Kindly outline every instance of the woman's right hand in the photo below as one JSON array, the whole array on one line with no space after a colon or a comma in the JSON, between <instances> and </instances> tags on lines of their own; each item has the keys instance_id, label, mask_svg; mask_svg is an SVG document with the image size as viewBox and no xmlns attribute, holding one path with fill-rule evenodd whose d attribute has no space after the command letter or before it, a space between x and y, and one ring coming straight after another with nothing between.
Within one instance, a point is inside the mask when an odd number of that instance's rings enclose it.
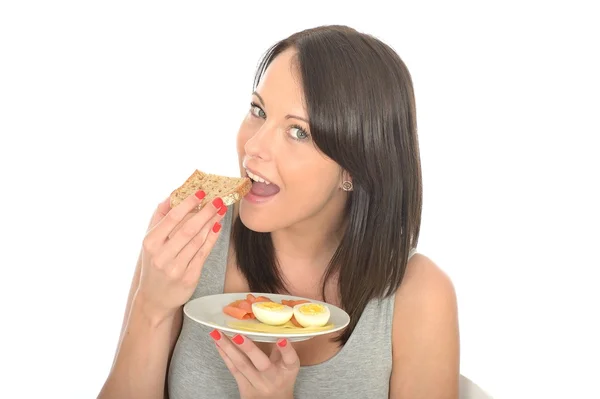
<instances>
[{"instance_id":1,"label":"woman's right hand","mask_svg":"<svg viewBox=\"0 0 600 399\"><path fill-rule=\"evenodd\" d=\"M200 191L191 195L171 210L169 198L160 204L153 215L148 231L143 241L140 281L135 297L141 302L143 308L153 320L164 320L174 315L177 310L188 301L197 286L204 263L216 242L221 228L220 221L228 210L219 197L204 206L199 212L189 213L201 203L204 193Z\"/></svg>"}]
</instances>

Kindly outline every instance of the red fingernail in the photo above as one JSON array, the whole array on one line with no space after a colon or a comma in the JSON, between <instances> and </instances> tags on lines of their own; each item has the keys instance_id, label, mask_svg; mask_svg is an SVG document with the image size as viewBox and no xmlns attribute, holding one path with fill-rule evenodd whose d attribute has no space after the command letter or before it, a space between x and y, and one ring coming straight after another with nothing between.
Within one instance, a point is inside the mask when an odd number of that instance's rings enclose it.
<instances>
[{"instance_id":1,"label":"red fingernail","mask_svg":"<svg viewBox=\"0 0 600 399\"><path fill-rule=\"evenodd\" d=\"M219 198L215 198L212 202L215 208L220 209L224 204L222 199L218 197Z\"/></svg>"},{"instance_id":2,"label":"red fingernail","mask_svg":"<svg viewBox=\"0 0 600 399\"><path fill-rule=\"evenodd\" d=\"M195 195L199 200L202 200L205 196L206 195L204 191L202 190L200 190L196 192Z\"/></svg>"},{"instance_id":3,"label":"red fingernail","mask_svg":"<svg viewBox=\"0 0 600 399\"><path fill-rule=\"evenodd\" d=\"M224 206L219 209L218 214L222 216L223 215L227 212L227 208L228 207Z\"/></svg>"},{"instance_id":4,"label":"red fingernail","mask_svg":"<svg viewBox=\"0 0 600 399\"><path fill-rule=\"evenodd\" d=\"M217 341L221 339L221 335L217 330L213 330L210 334L212 338L216 341Z\"/></svg>"},{"instance_id":5,"label":"red fingernail","mask_svg":"<svg viewBox=\"0 0 600 399\"><path fill-rule=\"evenodd\" d=\"M214 233L218 233L219 232L221 228L221 224L217 222L216 222L213 227L212 230Z\"/></svg>"},{"instance_id":6,"label":"red fingernail","mask_svg":"<svg viewBox=\"0 0 600 399\"><path fill-rule=\"evenodd\" d=\"M241 345L244 341L243 337L241 335L237 335L233 337L232 341L238 345Z\"/></svg>"},{"instance_id":7,"label":"red fingernail","mask_svg":"<svg viewBox=\"0 0 600 399\"><path fill-rule=\"evenodd\" d=\"M278 340L277 345L282 348L286 346L287 344L287 340L285 339L283 339L279 341Z\"/></svg>"}]
</instances>

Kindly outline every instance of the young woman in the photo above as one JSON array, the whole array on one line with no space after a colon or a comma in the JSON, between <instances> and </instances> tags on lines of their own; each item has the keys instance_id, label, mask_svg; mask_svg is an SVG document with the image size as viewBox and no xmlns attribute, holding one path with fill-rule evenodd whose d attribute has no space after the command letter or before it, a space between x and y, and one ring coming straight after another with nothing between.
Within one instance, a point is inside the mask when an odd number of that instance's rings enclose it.
<instances>
[{"instance_id":1,"label":"young woman","mask_svg":"<svg viewBox=\"0 0 600 399\"><path fill-rule=\"evenodd\" d=\"M168 200L159 205L150 224L133 279L118 350L100 398L278 398L340 398L449 399L458 397L459 363L459 339L456 298L451 280L428 258L415 252L419 235L422 200L421 172L412 81L406 66L390 47L370 36L342 26L325 26L296 33L269 49L258 70L248 112L241 125L237 142L240 172L255 179L251 193L229 210L218 198L197 213L190 213L204 195L201 191L170 210ZM256 343L241 335L230 338L183 317L182 306L191 299L205 295L248 291L282 293L321 300L343 308L352 318L346 330L293 344L283 339L274 344Z\"/></svg>"}]
</instances>

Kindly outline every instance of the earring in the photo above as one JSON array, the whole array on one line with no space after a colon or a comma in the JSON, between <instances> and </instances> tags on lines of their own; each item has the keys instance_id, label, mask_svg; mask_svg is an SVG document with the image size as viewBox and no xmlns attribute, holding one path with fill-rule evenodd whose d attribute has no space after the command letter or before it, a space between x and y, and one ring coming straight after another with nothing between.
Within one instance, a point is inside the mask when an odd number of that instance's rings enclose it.
<instances>
[{"instance_id":1,"label":"earring","mask_svg":"<svg viewBox=\"0 0 600 399\"><path fill-rule=\"evenodd\" d=\"M344 181L342 184L342 189L345 191L352 191L353 187L353 183L350 181Z\"/></svg>"}]
</instances>

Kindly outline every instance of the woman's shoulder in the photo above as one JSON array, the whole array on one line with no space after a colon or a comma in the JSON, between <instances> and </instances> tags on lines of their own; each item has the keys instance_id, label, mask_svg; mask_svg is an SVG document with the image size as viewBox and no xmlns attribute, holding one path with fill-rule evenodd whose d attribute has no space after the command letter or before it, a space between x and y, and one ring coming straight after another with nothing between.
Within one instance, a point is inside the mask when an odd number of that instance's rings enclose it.
<instances>
[{"instance_id":1,"label":"woman's shoulder","mask_svg":"<svg viewBox=\"0 0 600 399\"><path fill-rule=\"evenodd\" d=\"M405 273L404 278L396 293L396 302L402 302L409 293L411 297L416 294L420 296L424 295L428 297L435 293L443 299L452 299L454 296L454 286L449 276L432 259L421 253L417 252L409 259Z\"/></svg>"},{"instance_id":2,"label":"woman's shoulder","mask_svg":"<svg viewBox=\"0 0 600 399\"><path fill-rule=\"evenodd\" d=\"M390 389L403 395L413 396L415 390L428 388L428 392L450 392L458 390L458 377L460 365L460 344L456 296L453 283L447 274L429 258L421 254L415 254L409 261L404 280L396 293L392 327L392 354L393 362Z\"/></svg>"},{"instance_id":3,"label":"woman's shoulder","mask_svg":"<svg viewBox=\"0 0 600 399\"><path fill-rule=\"evenodd\" d=\"M423 330L436 329L442 324L451 325L457 320L457 302L455 289L451 278L433 260L421 253L415 253L409 260L403 281L397 290L394 301L394 326L396 331L406 330L408 325L412 329L419 329ZM422 334L426 331L418 331Z\"/></svg>"},{"instance_id":4,"label":"woman's shoulder","mask_svg":"<svg viewBox=\"0 0 600 399\"><path fill-rule=\"evenodd\" d=\"M460 360L460 348L456 297L453 283L447 274L427 256L417 253L410 258L404 280L398 289L394 301L394 308L392 328L392 374L390 380L390 390L400 396L414 396L415 391L424 389L428 392L450 392L458 389L458 377Z\"/></svg>"}]
</instances>

